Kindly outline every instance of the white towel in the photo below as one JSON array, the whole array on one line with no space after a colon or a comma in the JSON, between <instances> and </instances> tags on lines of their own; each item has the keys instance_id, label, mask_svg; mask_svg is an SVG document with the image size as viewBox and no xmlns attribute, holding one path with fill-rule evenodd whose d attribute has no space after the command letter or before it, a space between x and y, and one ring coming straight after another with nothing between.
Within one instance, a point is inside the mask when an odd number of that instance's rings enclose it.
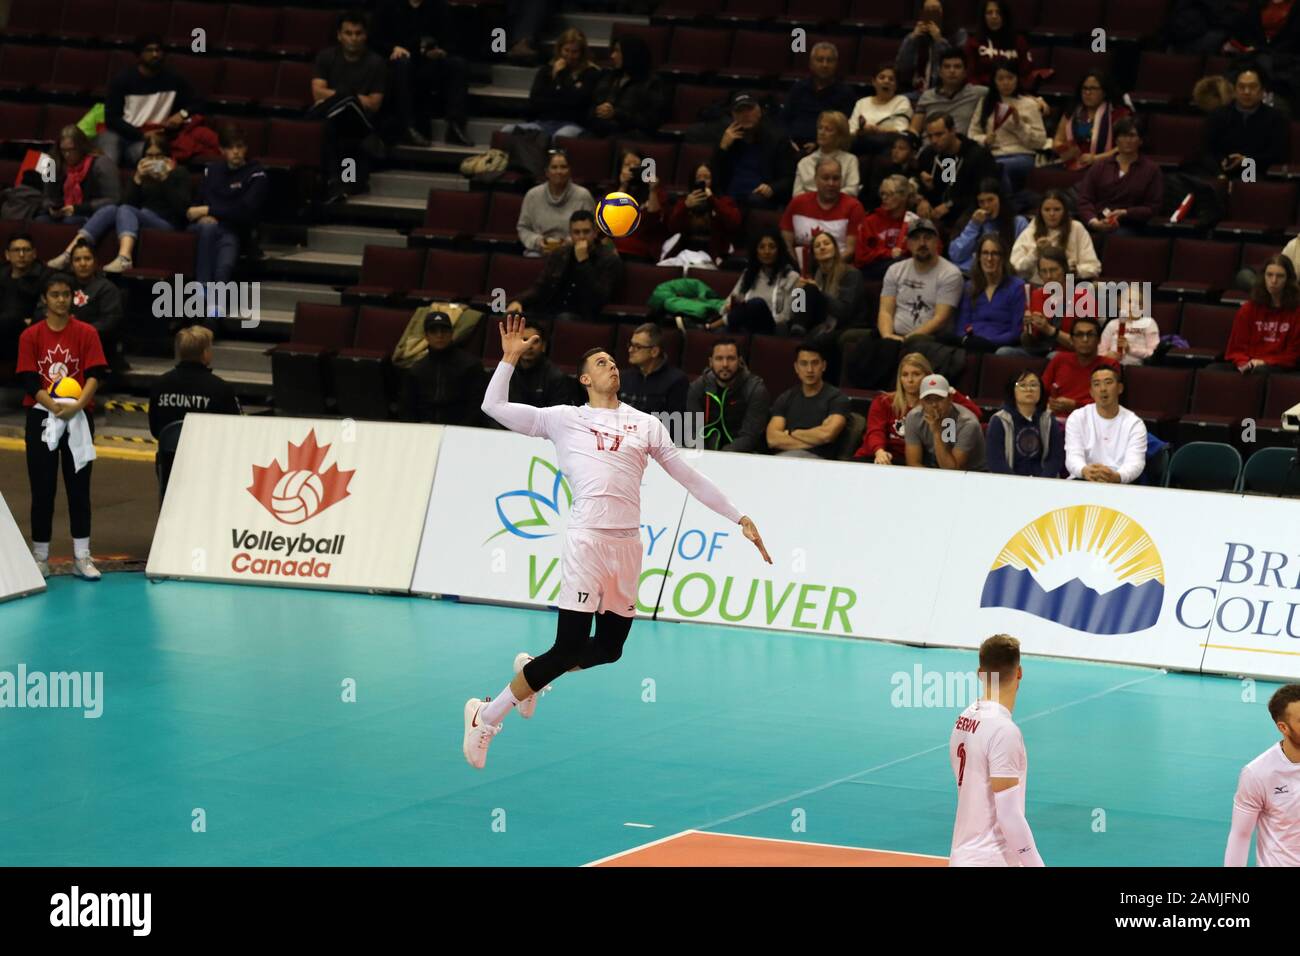
<instances>
[{"instance_id":1,"label":"white towel","mask_svg":"<svg viewBox=\"0 0 1300 956\"><path fill-rule=\"evenodd\" d=\"M80 412L69 421L59 418L50 410L43 425L42 437L50 451L57 449L66 429L69 435L69 447L74 458L75 471L79 472L84 466L97 458L90 429L84 410ZM55 400L70 403L71 399Z\"/></svg>"}]
</instances>

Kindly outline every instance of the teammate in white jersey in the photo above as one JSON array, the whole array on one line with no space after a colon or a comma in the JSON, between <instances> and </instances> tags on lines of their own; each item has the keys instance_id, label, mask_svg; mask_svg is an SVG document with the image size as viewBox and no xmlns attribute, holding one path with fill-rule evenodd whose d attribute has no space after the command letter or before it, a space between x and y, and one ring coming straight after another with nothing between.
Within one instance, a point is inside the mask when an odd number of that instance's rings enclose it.
<instances>
[{"instance_id":1,"label":"teammate in white jersey","mask_svg":"<svg viewBox=\"0 0 1300 956\"><path fill-rule=\"evenodd\" d=\"M959 793L949 866L1044 866L1025 815L1027 780L1027 757L1022 734L1011 718L1022 676L1019 640L1001 633L985 640L979 649L979 675L984 695L959 715L950 737L950 758Z\"/></svg>"},{"instance_id":2,"label":"teammate in white jersey","mask_svg":"<svg viewBox=\"0 0 1300 956\"><path fill-rule=\"evenodd\" d=\"M1269 713L1281 734L1281 740L1242 768L1234 800L1232 822L1224 860L1224 866L1247 866L1252 833L1257 830L1256 855L1258 866L1300 867L1300 684L1287 684L1277 690L1269 700Z\"/></svg>"},{"instance_id":3,"label":"teammate in white jersey","mask_svg":"<svg viewBox=\"0 0 1300 956\"><path fill-rule=\"evenodd\" d=\"M641 569L640 490L643 475L651 457L706 506L740 526L768 563L772 563L753 520L741 513L715 484L685 463L661 421L618 401L620 376L614 359L605 350L593 349L582 357L578 380L588 391L587 405L538 408L508 402L509 380L518 359L533 340L524 338L525 319L512 314L501 324L502 358L485 393L482 410L513 432L550 439L555 445L559 468L573 491L573 503L562 551L558 625L555 646L535 659L523 652L515 657L515 676L499 697L486 702L474 697L465 704L463 751L469 764L482 769L489 745L510 710L518 705L522 717L532 717L537 695L562 673L618 661L634 617Z\"/></svg>"}]
</instances>

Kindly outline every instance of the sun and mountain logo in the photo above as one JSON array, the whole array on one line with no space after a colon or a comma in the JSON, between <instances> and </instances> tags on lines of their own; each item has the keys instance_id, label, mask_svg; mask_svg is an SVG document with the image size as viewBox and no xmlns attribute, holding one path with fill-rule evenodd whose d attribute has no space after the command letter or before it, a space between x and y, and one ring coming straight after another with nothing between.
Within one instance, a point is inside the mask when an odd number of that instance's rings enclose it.
<instances>
[{"instance_id":1,"label":"sun and mountain logo","mask_svg":"<svg viewBox=\"0 0 1300 956\"><path fill-rule=\"evenodd\" d=\"M1017 532L1000 552L985 581L980 606L1019 610L1078 631L1096 634L1131 634L1154 626L1160 614L1165 590L1165 575L1161 557L1149 534L1133 519L1110 508L1089 505L1068 507L1046 513Z\"/></svg>"},{"instance_id":2,"label":"sun and mountain logo","mask_svg":"<svg viewBox=\"0 0 1300 956\"><path fill-rule=\"evenodd\" d=\"M300 524L349 496L348 486L356 470L341 471L336 462L322 473L321 466L331 446L318 446L313 428L301 444L288 443L287 466L282 468L277 457L269 466L252 465L253 479L247 490L279 521L286 524Z\"/></svg>"},{"instance_id":3,"label":"sun and mountain logo","mask_svg":"<svg viewBox=\"0 0 1300 956\"><path fill-rule=\"evenodd\" d=\"M529 462L527 488L504 492L496 497L495 506L502 528L487 538L483 544L507 533L523 538L535 540L553 536L558 530L554 525L572 506L572 494L566 479L554 464L534 455ZM564 498L563 507L560 501L561 493Z\"/></svg>"}]
</instances>

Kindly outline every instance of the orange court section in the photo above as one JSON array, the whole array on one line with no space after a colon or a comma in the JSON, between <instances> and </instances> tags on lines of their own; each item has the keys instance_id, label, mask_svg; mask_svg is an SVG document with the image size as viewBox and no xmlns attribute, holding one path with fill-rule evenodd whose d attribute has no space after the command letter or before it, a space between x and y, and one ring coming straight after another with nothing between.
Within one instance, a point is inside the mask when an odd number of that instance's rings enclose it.
<instances>
[{"instance_id":1,"label":"orange court section","mask_svg":"<svg viewBox=\"0 0 1300 956\"><path fill-rule=\"evenodd\" d=\"M587 865L608 867L947 867L947 859L942 857L784 840L780 840L696 831L688 831Z\"/></svg>"}]
</instances>

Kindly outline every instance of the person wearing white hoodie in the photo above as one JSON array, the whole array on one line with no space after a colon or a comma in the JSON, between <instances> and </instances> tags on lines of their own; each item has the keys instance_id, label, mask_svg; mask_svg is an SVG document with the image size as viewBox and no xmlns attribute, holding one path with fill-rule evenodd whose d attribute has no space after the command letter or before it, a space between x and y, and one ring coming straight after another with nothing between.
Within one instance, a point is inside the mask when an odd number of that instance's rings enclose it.
<instances>
[{"instance_id":1,"label":"person wearing white hoodie","mask_svg":"<svg viewBox=\"0 0 1300 956\"><path fill-rule=\"evenodd\" d=\"M1080 280L1096 278L1100 274L1102 266L1087 228L1071 215L1067 198L1060 190L1050 189L1044 192L1037 212L1025 230L1017 237L1011 252L1011 265L1017 275L1034 285L1042 284L1037 269L1039 249L1057 245L1065 250L1070 271Z\"/></svg>"}]
</instances>

